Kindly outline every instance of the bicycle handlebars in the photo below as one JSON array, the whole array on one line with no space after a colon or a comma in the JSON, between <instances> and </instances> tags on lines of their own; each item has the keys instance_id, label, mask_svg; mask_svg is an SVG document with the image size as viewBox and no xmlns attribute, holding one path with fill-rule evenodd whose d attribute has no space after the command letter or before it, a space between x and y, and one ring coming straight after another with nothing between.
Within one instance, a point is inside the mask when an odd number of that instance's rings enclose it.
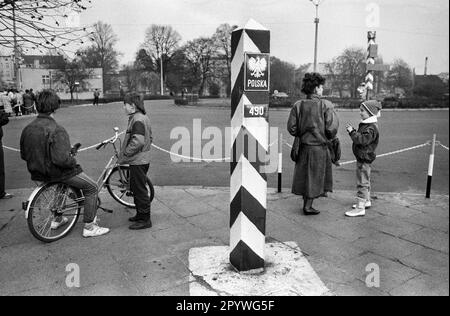
<instances>
[{"instance_id":1,"label":"bicycle handlebars","mask_svg":"<svg viewBox=\"0 0 450 316\"><path fill-rule=\"evenodd\" d=\"M105 146L109 143L111 143L111 144L116 142L119 136L119 129L116 127L114 128L115 136L111 138L106 140L99 144L96 148L98 150Z\"/></svg>"}]
</instances>

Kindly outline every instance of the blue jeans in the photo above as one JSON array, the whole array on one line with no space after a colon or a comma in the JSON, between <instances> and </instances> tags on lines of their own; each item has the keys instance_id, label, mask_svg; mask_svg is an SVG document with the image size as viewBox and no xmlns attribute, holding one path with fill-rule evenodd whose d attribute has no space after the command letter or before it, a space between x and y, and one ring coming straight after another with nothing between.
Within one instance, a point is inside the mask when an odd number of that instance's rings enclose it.
<instances>
[{"instance_id":1,"label":"blue jeans","mask_svg":"<svg viewBox=\"0 0 450 316\"><path fill-rule=\"evenodd\" d=\"M98 187L96 183L89 177L84 173L80 174L62 182L75 188L82 190L83 194L85 198L84 207L84 223L91 223L94 221L97 211L97 207Z\"/></svg>"},{"instance_id":2,"label":"blue jeans","mask_svg":"<svg viewBox=\"0 0 450 316\"><path fill-rule=\"evenodd\" d=\"M370 200L371 180L370 182L371 170L371 164L357 162L356 174L357 182L357 197L363 199L367 200L366 201Z\"/></svg>"}]
</instances>

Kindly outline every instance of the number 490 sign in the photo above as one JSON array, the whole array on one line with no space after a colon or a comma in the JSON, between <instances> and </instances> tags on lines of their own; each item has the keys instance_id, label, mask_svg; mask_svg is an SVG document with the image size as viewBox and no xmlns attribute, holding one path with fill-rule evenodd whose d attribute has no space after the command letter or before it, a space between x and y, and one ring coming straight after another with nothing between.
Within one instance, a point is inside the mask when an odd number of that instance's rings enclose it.
<instances>
[{"instance_id":1,"label":"number 490 sign","mask_svg":"<svg viewBox=\"0 0 450 316\"><path fill-rule=\"evenodd\" d=\"M268 105L266 104L264 105L247 105L245 106L244 115L245 118L268 118Z\"/></svg>"}]
</instances>

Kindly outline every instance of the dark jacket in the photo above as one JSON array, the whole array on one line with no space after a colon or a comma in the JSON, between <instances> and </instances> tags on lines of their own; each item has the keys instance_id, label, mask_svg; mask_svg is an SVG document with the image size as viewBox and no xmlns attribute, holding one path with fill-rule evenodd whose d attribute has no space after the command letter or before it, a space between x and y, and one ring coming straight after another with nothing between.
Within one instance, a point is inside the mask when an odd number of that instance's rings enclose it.
<instances>
[{"instance_id":1,"label":"dark jacket","mask_svg":"<svg viewBox=\"0 0 450 316\"><path fill-rule=\"evenodd\" d=\"M22 131L20 142L21 158L27 162L28 171L31 173L31 179L35 181L63 181L71 178L81 173L82 169L77 163L75 158L70 154L71 146L68 134L64 128L56 123L54 119L48 115L44 114L39 114L37 118Z\"/></svg>"},{"instance_id":2,"label":"dark jacket","mask_svg":"<svg viewBox=\"0 0 450 316\"><path fill-rule=\"evenodd\" d=\"M23 106L28 109L30 109L33 105L34 101L33 99L33 95L32 97L29 93L25 93L23 96Z\"/></svg>"},{"instance_id":3,"label":"dark jacket","mask_svg":"<svg viewBox=\"0 0 450 316\"><path fill-rule=\"evenodd\" d=\"M339 122L332 103L329 101L313 95L306 100L299 101L294 104L289 117L287 127L289 133L293 136L299 136L301 144L313 146L323 146L327 144L327 141L332 139L336 136L339 126Z\"/></svg>"},{"instance_id":4,"label":"dark jacket","mask_svg":"<svg viewBox=\"0 0 450 316\"><path fill-rule=\"evenodd\" d=\"M2 127L8 124L9 122L8 113L4 112L5 111L0 111L0 140L2 139L3 135L3 131Z\"/></svg>"},{"instance_id":5,"label":"dark jacket","mask_svg":"<svg viewBox=\"0 0 450 316\"><path fill-rule=\"evenodd\" d=\"M353 152L358 162L365 163L372 163L376 158L376 154L375 152L379 142L379 132L378 127L376 123L360 123L358 131L354 130L350 132L350 136L353 142L353 147L352 145Z\"/></svg>"},{"instance_id":6,"label":"dark jacket","mask_svg":"<svg viewBox=\"0 0 450 316\"><path fill-rule=\"evenodd\" d=\"M330 153L328 149L327 142L336 136L339 128L339 121L332 103L327 100L322 99L318 96L312 94L308 99L297 102L292 109L287 124L287 129L290 134L295 137L300 137L300 143L299 158L295 165L292 189L292 193L309 198L316 198L323 195L326 192L332 192L333 187L332 166L332 162Z\"/></svg>"}]
</instances>

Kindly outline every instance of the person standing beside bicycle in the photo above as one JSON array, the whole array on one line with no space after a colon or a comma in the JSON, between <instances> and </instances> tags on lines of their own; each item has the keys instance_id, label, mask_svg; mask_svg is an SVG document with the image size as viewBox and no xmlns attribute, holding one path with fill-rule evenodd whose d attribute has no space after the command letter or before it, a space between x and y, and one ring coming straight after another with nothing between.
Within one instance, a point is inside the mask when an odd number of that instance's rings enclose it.
<instances>
[{"instance_id":1,"label":"person standing beside bicycle","mask_svg":"<svg viewBox=\"0 0 450 316\"><path fill-rule=\"evenodd\" d=\"M36 102L36 107L38 114L37 118L24 128L21 135L20 146L21 158L27 162L27 167L33 181L44 182L60 182L81 190L85 196L84 211L84 222L83 237L95 237L107 234L111 230L98 226L96 218L97 208L97 184L89 177L84 172L74 157L75 153L71 146L69 136L65 129L56 122L53 116L55 112L60 106L61 101L55 92L48 90L44 90L38 96ZM51 225L51 229L55 230L68 223L68 218L61 216L52 221Z\"/></svg>"},{"instance_id":2,"label":"person standing beside bicycle","mask_svg":"<svg viewBox=\"0 0 450 316\"><path fill-rule=\"evenodd\" d=\"M124 109L125 113L128 117L128 125L123 145L119 157L118 164L130 164L130 188L133 194L136 207L136 215L128 220L134 223L128 228L135 230L147 229L152 227L151 216L151 203L148 190L146 184L150 161L150 152L152 141L152 132L149 118L146 114L144 103L140 96L135 93L129 93L124 96Z\"/></svg>"}]
</instances>

